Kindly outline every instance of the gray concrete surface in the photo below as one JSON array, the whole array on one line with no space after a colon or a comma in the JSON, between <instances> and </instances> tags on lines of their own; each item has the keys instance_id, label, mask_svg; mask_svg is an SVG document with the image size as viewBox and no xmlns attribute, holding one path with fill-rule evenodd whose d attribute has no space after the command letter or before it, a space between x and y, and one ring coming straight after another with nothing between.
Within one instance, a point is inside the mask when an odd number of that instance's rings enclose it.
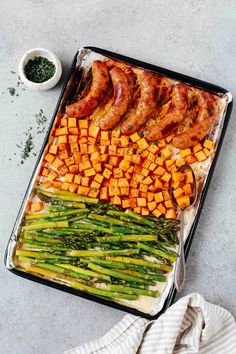
<instances>
[{"instance_id":1,"label":"gray concrete surface","mask_svg":"<svg viewBox=\"0 0 236 354\"><path fill-rule=\"evenodd\" d=\"M80 46L87 45L99 46L215 83L225 87L236 96L236 4L234 0L194 0L190 1L152 0L120 0L116 1L100 0L82 0L78 1L66 0L0 0L0 162L1 194L0 245L0 354L57 354L71 347L96 338L104 333L123 317L124 313L17 277L6 270L3 265L4 250L37 157L33 155L23 164L19 164L19 149L15 146L25 139L24 133L31 125L36 132L35 114L42 108L46 116L50 119L61 88L62 81L56 88L44 93L35 92L17 87L17 76L10 71L16 71L19 60L25 51L33 47L45 47L55 52L62 61L65 74L75 52ZM235 300L236 286L235 268L236 240L236 166L235 162L236 150L236 126L234 110L215 171L189 257L185 289L180 296L196 291L204 295L207 299L228 308L236 317L236 304ZM44 138L44 134L36 134L34 152L37 154ZM7 87L15 87L19 96L10 96Z\"/></svg>"}]
</instances>

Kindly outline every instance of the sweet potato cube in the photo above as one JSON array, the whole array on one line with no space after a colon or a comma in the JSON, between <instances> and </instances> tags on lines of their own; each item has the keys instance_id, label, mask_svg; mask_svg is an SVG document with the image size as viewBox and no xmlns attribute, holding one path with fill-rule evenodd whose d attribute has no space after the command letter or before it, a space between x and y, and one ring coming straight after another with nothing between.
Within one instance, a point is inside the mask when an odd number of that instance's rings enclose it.
<instances>
[{"instance_id":1,"label":"sweet potato cube","mask_svg":"<svg viewBox=\"0 0 236 354\"><path fill-rule=\"evenodd\" d=\"M198 145L197 143L194 147L193 145L192 151L193 149L193 153L197 153L198 151L202 150L203 147L202 146L199 142Z\"/></svg>"},{"instance_id":2,"label":"sweet potato cube","mask_svg":"<svg viewBox=\"0 0 236 354\"><path fill-rule=\"evenodd\" d=\"M141 212L141 207L135 207L134 210L135 213L140 214Z\"/></svg>"},{"instance_id":3,"label":"sweet potato cube","mask_svg":"<svg viewBox=\"0 0 236 354\"><path fill-rule=\"evenodd\" d=\"M169 200L171 199L171 197L168 190L164 190L162 191L165 202L167 200Z\"/></svg>"},{"instance_id":4,"label":"sweet potato cube","mask_svg":"<svg viewBox=\"0 0 236 354\"><path fill-rule=\"evenodd\" d=\"M159 203L161 204L158 204L157 209L163 214L167 213L166 212L166 209L163 203Z\"/></svg>"},{"instance_id":5,"label":"sweet potato cube","mask_svg":"<svg viewBox=\"0 0 236 354\"><path fill-rule=\"evenodd\" d=\"M192 184L194 181L193 175L191 170L189 170L185 172L185 177L186 175L185 182L188 183Z\"/></svg>"},{"instance_id":6,"label":"sweet potato cube","mask_svg":"<svg viewBox=\"0 0 236 354\"><path fill-rule=\"evenodd\" d=\"M159 218L162 214L162 212L161 212L157 209L156 209L152 211L152 214L157 218Z\"/></svg>"},{"instance_id":7,"label":"sweet potato cube","mask_svg":"<svg viewBox=\"0 0 236 354\"><path fill-rule=\"evenodd\" d=\"M109 145L108 149L108 153L109 155L116 156L117 152L117 147L114 145Z\"/></svg>"},{"instance_id":8,"label":"sweet potato cube","mask_svg":"<svg viewBox=\"0 0 236 354\"><path fill-rule=\"evenodd\" d=\"M176 199L183 195L184 194L184 190L181 188L179 187L173 191L173 194Z\"/></svg>"},{"instance_id":9,"label":"sweet potato cube","mask_svg":"<svg viewBox=\"0 0 236 354\"><path fill-rule=\"evenodd\" d=\"M87 154L88 152L88 145L85 143L81 143L79 144L80 146L80 150L81 154Z\"/></svg>"},{"instance_id":10,"label":"sweet potato cube","mask_svg":"<svg viewBox=\"0 0 236 354\"><path fill-rule=\"evenodd\" d=\"M163 166L164 165L164 161L165 161L163 157L160 157L158 156L155 161L156 164L160 166Z\"/></svg>"},{"instance_id":11,"label":"sweet potato cube","mask_svg":"<svg viewBox=\"0 0 236 354\"><path fill-rule=\"evenodd\" d=\"M58 177L58 175L55 171L51 171L47 176L47 179L51 181L52 181Z\"/></svg>"},{"instance_id":12,"label":"sweet potato cube","mask_svg":"<svg viewBox=\"0 0 236 354\"><path fill-rule=\"evenodd\" d=\"M165 138L165 139L167 143L170 143L173 138L175 134L171 134L169 135Z\"/></svg>"},{"instance_id":13,"label":"sweet potato cube","mask_svg":"<svg viewBox=\"0 0 236 354\"><path fill-rule=\"evenodd\" d=\"M82 177L81 180L81 185L84 186L88 187L90 184L90 178L88 177Z\"/></svg>"},{"instance_id":14,"label":"sweet potato cube","mask_svg":"<svg viewBox=\"0 0 236 354\"><path fill-rule=\"evenodd\" d=\"M55 161L55 156L49 153L45 155L44 159L48 162L53 163L54 159Z\"/></svg>"},{"instance_id":15,"label":"sweet potato cube","mask_svg":"<svg viewBox=\"0 0 236 354\"><path fill-rule=\"evenodd\" d=\"M68 152L67 150L61 150L63 151L59 151L59 158L63 160L68 158L69 157Z\"/></svg>"},{"instance_id":16,"label":"sweet potato cube","mask_svg":"<svg viewBox=\"0 0 236 354\"><path fill-rule=\"evenodd\" d=\"M94 181L95 181L101 184L104 178L101 174L97 173L94 177Z\"/></svg>"},{"instance_id":17,"label":"sweet potato cube","mask_svg":"<svg viewBox=\"0 0 236 354\"><path fill-rule=\"evenodd\" d=\"M73 193L76 193L78 189L79 186L77 184L73 183L71 183L69 187L69 191Z\"/></svg>"},{"instance_id":18,"label":"sweet potato cube","mask_svg":"<svg viewBox=\"0 0 236 354\"><path fill-rule=\"evenodd\" d=\"M209 150L211 149L213 145L213 141L206 139L203 144L203 146Z\"/></svg>"},{"instance_id":19,"label":"sweet potato cube","mask_svg":"<svg viewBox=\"0 0 236 354\"><path fill-rule=\"evenodd\" d=\"M44 208L44 204L41 200L40 202L32 202L30 206L30 211L33 212L37 212L43 209Z\"/></svg>"},{"instance_id":20,"label":"sweet potato cube","mask_svg":"<svg viewBox=\"0 0 236 354\"><path fill-rule=\"evenodd\" d=\"M90 126L89 128L89 132L88 132L90 137L97 138L97 137L99 133L100 128L95 126Z\"/></svg>"},{"instance_id":21,"label":"sweet potato cube","mask_svg":"<svg viewBox=\"0 0 236 354\"><path fill-rule=\"evenodd\" d=\"M148 207L149 211L153 211L156 207L157 203L154 201L150 202L148 202Z\"/></svg>"},{"instance_id":22,"label":"sweet potato cube","mask_svg":"<svg viewBox=\"0 0 236 354\"><path fill-rule=\"evenodd\" d=\"M159 203L163 201L164 199L162 192L158 192L160 193L155 193L154 196L156 203Z\"/></svg>"},{"instance_id":23,"label":"sweet potato cube","mask_svg":"<svg viewBox=\"0 0 236 354\"><path fill-rule=\"evenodd\" d=\"M116 205L121 205L121 198L119 196L115 195L115 196L111 198L111 204ZM106 200L106 198L102 198L101 195L101 191L100 193L100 199L105 200Z\"/></svg>"},{"instance_id":24,"label":"sweet potato cube","mask_svg":"<svg viewBox=\"0 0 236 354\"><path fill-rule=\"evenodd\" d=\"M191 154L191 149L190 148L186 148L188 149L180 150L179 153L181 158L185 157Z\"/></svg>"},{"instance_id":25,"label":"sweet potato cube","mask_svg":"<svg viewBox=\"0 0 236 354\"><path fill-rule=\"evenodd\" d=\"M140 137L138 133L137 132L131 135L130 136L131 141L135 143L136 142L141 139L140 138Z\"/></svg>"},{"instance_id":26,"label":"sweet potato cube","mask_svg":"<svg viewBox=\"0 0 236 354\"><path fill-rule=\"evenodd\" d=\"M145 150L140 150L142 151L141 156L143 159L146 159L149 153L147 149Z\"/></svg>"},{"instance_id":27,"label":"sweet potato cube","mask_svg":"<svg viewBox=\"0 0 236 354\"><path fill-rule=\"evenodd\" d=\"M171 208L172 209L167 209L165 214L165 218L168 219L174 219L172 220L176 219L176 213L175 209Z\"/></svg>"},{"instance_id":28,"label":"sweet potato cube","mask_svg":"<svg viewBox=\"0 0 236 354\"><path fill-rule=\"evenodd\" d=\"M78 143L72 143L71 142L70 147L72 153L77 152L79 152L79 147Z\"/></svg>"},{"instance_id":29,"label":"sweet potato cube","mask_svg":"<svg viewBox=\"0 0 236 354\"><path fill-rule=\"evenodd\" d=\"M128 155L124 155L124 160L131 162L132 162L132 156Z\"/></svg>"},{"instance_id":30,"label":"sweet potato cube","mask_svg":"<svg viewBox=\"0 0 236 354\"><path fill-rule=\"evenodd\" d=\"M90 177L96 175L96 173L94 169L95 168L91 168L86 170L85 169L84 173L86 177Z\"/></svg>"},{"instance_id":31,"label":"sweet potato cube","mask_svg":"<svg viewBox=\"0 0 236 354\"><path fill-rule=\"evenodd\" d=\"M121 134L121 131L118 129L116 128L112 130L112 137L115 138L120 138Z\"/></svg>"},{"instance_id":32,"label":"sweet potato cube","mask_svg":"<svg viewBox=\"0 0 236 354\"><path fill-rule=\"evenodd\" d=\"M74 164L75 162L73 156L70 157L66 159L65 158L65 162L66 166L69 166Z\"/></svg>"},{"instance_id":33,"label":"sweet potato cube","mask_svg":"<svg viewBox=\"0 0 236 354\"><path fill-rule=\"evenodd\" d=\"M179 182L184 181L185 177L185 174L181 172L175 172L173 173L172 174L172 180L175 182Z\"/></svg>"},{"instance_id":34,"label":"sweet potato cube","mask_svg":"<svg viewBox=\"0 0 236 354\"><path fill-rule=\"evenodd\" d=\"M92 137L87 137L87 142L89 145L93 145L94 147L95 148L99 148L96 146L94 146L96 142L96 139Z\"/></svg>"},{"instance_id":35,"label":"sweet potato cube","mask_svg":"<svg viewBox=\"0 0 236 354\"><path fill-rule=\"evenodd\" d=\"M82 144L87 145L88 141L87 137L80 137L78 140L79 144L81 145Z\"/></svg>"},{"instance_id":36,"label":"sweet potato cube","mask_svg":"<svg viewBox=\"0 0 236 354\"><path fill-rule=\"evenodd\" d=\"M165 165L167 169L168 168L174 164L175 162L176 161L172 159L168 159L165 161Z\"/></svg>"},{"instance_id":37,"label":"sweet potato cube","mask_svg":"<svg viewBox=\"0 0 236 354\"><path fill-rule=\"evenodd\" d=\"M82 179L81 175L75 175L74 178L74 183L79 184L77 185L81 184L81 179Z\"/></svg>"},{"instance_id":38,"label":"sweet potato cube","mask_svg":"<svg viewBox=\"0 0 236 354\"><path fill-rule=\"evenodd\" d=\"M140 192L145 192L145 194L148 190L148 185L141 183L140 182L139 189ZM145 196L146 198L146 195Z\"/></svg>"},{"instance_id":39,"label":"sweet potato cube","mask_svg":"<svg viewBox=\"0 0 236 354\"><path fill-rule=\"evenodd\" d=\"M73 127L77 127L77 119L73 117L71 118L70 116L68 119L68 127L73 128Z\"/></svg>"},{"instance_id":40,"label":"sweet potato cube","mask_svg":"<svg viewBox=\"0 0 236 354\"><path fill-rule=\"evenodd\" d=\"M88 196L92 198L96 198L98 195L100 191L98 190L100 189L94 188L90 188L90 190L88 194Z\"/></svg>"},{"instance_id":41,"label":"sweet potato cube","mask_svg":"<svg viewBox=\"0 0 236 354\"><path fill-rule=\"evenodd\" d=\"M119 157L115 156L110 156L109 160L109 164L111 164L113 166L118 166L119 164Z\"/></svg>"},{"instance_id":42,"label":"sweet potato cube","mask_svg":"<svg viewBox=\"0 0 236 354\"><path fill-rule=\"evenodd\" d=\"M125 196L129 196L130 191L129 187L119 187L120 189L120 195Z\"/></svg>"},{"instance_id":43,"label":"sweet potato cube","mask_svg":"<svg viewBox=\"0 0 236 354\"><path fill-rule=\"evenodd\" d=\"M139 191L135 188L131 188L130 191L130 196L133 197L138 197L139 193Z\"/></svg>"},{"instance_id":44,"label":"sweet potato cube","mask_svg":"<svg viewBox=\"0 0 236 354\"><path fill-rule=\"evenodd\" d=\"M136 142L139 148L143 150L144 150L148 149L149 145L145 139L146 138L142 138L138 140L136 141L138 142Z\"/></svg>"},{"instance_id":45,"label":"sweet potato cube","mask_svg":"<svg viewBox=\"0 0 236 354\"><path fill-rule=\"evenodd\" d=\"M64 176L64 181L71 183L72 183L74 178L74 174L68 173Z\"/></svg>"},{"instance_id":46,"label":"sweet potato cube","mask_svg":"<svg viewBox=\"0 0 236 354\"><path fill-rule=\"evenodd\" d=\"M107 163L104 165L105 167L112 171L113 167L113 166Z\"/></svg>"},{"instance_id":47,"label":"sweet potato cube","mask_svg":"<svg viewBox=\"0 0 236 354\"><path fill-rule=\"evenodd\" d=\"M92 163L100 162L100 153L97 151L96 151L92 153L90 157L90 159Z\"/></svg>"},{"instance_id":48,"label":"sweet potato cube","mask_svg":"<svg viewBox=\"0 0 236 354\"><path fill-rule=\"evenodd\" d=\"M193 155L189 155L185 157L185 163L190 165L195 162L196 162L196 157Z\"/></svg>"},{"instance_id":49,"label":"sweet potato cube","mask_svg":"<svg viewBox=\"0 0 236 354\"><path fill-rule=\"evenodd\" d=\"M174 206L171 200L166 200L164 203L166 208L174 208Z\"/></svg>"},{"instance_id":50,"label":"sweet potato cube","mask_svg":"<svg viewBox=\"0 0 236 354\"><path fill-rule=\"evenodd\" d=\"M148 150L149 152L155 155L156 155L159 150L159 147L155 144L150 144Z\"/></svg>"},{"instance_id":51,"label":"sweet potato cube","mask_svg":"<svg viewBox=\"0 0 236 354\"><path fill-rule=\"evenodd\" d=\"M70 137L74 135L77 136L79 135L79 129L75 127L73 128L69 128L69 134L71 134ZM77 138L78 137L74 137L75 141Z\"/></svg>"},{"instance_id":52,"label":"sweet potato cube","mask_svg":"<svg viewBox=\"0 0 236 354\"><path fill-rule=\"evenodd\" d=\"M67 191L69 190L70 183L68 182L63 182L61 186L61 189Z\"/></svg>"},{"instance_id":53,"label":"sweet potato cube","mask_svg":"<svg viewBox=\"0 0 236 354\"><path fill-rule=\"evenodd\" d=\"M171 150L167 147L166 147L161 150L161 154L164 158L165 160L170 159L170 158L172 155L172 154Z\"/></svg>"},{"instance_id":54,"label":"sweet potato cube","mask_svg":"<svg viewBox=\"0 0 236 354\"><path fill-rule=\"evenodd\" d=\"M46 181L42 183L41 186L45 189L47 189L51 187L53 182L49 181Z\"/></svg>"},{"instance_id":55,"label":"sweet potato cube","mask_svg":"<svg viewBox=\"0 0 236 354\"><path fill-rule=\"evenodd\" d=\"M68 138L67 140L67 135L62 135L64 136L59 136L58 139L59 146L61 144L63 144L67 143Z\"/></svg>"},{"instance_id":56,"label":"sweet potato cube","mask_svg":"<svg viewBox=\"0 0 236 354\"><path fill-rule=\"evenodd\" d=\"M142 170L142 167L139 165L135 165L134 168L134 173L136 173L140 174Z\"/></svg>"},{"instance_id":57,"label":"sweet potato cube","mask_svg":"<svg viewBox=\"0 0 236 354\"><path fill-rule=\"evenodd\" d=\"M107 131L101 131L101 135L100 136L101 140L109 140L109 132Z\"/></svg>"},{"instance_id":58,"label":"sweet potato cube","mask_svg":"<svg viewBox=\"0 0 236 354\"><path fill-rule=\"evenodd\" d=\"M144 177L147 177L149 173L149 170L146 168L142 168L141 173Z\"/></svg>"},{"instance_id":59,"label":"sweet potato cube","mask_svg":"<svg viewBox=\"0 0 236 354\"><path fill-rule=\"evenodd\" d=\"M124 174L124 172L119 168L114 168L113 170L113 174L114 178L122 178Z\"/></svg>"},{"instance_id":60,"label":"sweet potato cube","mask_svg":"<svg viewBox=\"0 0 236 354\"><path fill-rule=\"evenodd\" d=\"M120 162L119 167L120 169L124 171L127 171L130 166L130 161L124 159Z\"/></svg>"},{"instance_id":61,"label":"sweet potato cube","mask_svg":"<svg viewBox=\"0 0 236 354\"><path fill-rule=\"evenodd\" d=\"M102 164L100 163L95 163L97 164L93 164L93 167L97 174L97 172L102 172Z\"/></svg>"},{"instance_id":62,"label":"sweet potato cube","mask_svg":"<svg viewBox=\"0 0 236 354\"><path fill-rule=\"evenodd\" d=\"M158 166L153 172L153 174L160 176L165 175L163 174L167 171L161 166Z\"/></svg>"},{"instance_id":63,"label":"sweet potato cube","mask_svg":"<svg viewBox=\"0 0 236 354\"><path fill-rule=\"evenodd\" d=\"M148 169L151 171L154 171L157 167L158 166L154 163L151 163Z\"/></svg>"},{"instance_id":64,"label":"sweet potato cube","mask_svg":"<svg viewBox=\"0 0 236 354\"><path fill-rule=\"evenodd\" d=\"M74 144L78 142L78 136L76 135L68 135L68 141L70 144Z\"/></svg>"},{"instance_id":65,"label":"sweet potato cube","mask_svg":"<svg viewBox=\"0 0 236 354\"><path fill-rule=\"evenodd\" d=\"M129 137L127 136L123 136L123 134L120 138L120 145L121 147L125 147L129 145Z\"/></svg>"},{"instance_id":66,"label":"sweet potato cube","mask_svg":"<svg viewBox=\"0 0 236 354\"><path fill-rule=\"evenodd\" d=\"M103 176L107 179L109 179L112 173L112 171L107 168L105 168L103 172Z\"/></svg>"},{"instance_id":67,"label":"sweet potato cube","mask_svg":"<svg viewBox=\"0 0 236 354\"><path fill-rule=\"evenodd\" d=\"M136 197L130 197L130 207L133 208L137 207L137 201Z\"/></svg>"},{"instance_id":68,"label":"sweet potato cube","mask_svg":"<svg viewBox=\"0 0 236 354\"><path fill-rule=\"evenodd\" d=\"M63 127L61 128L57 128L55 132L55 136L60 136L69 134L68 133L68 128L67 127Z\"/></svg>"},{"instance_id":69,"label":"sweet potato cube","mask_svg":"<svg viewBox=\"0 0 236 354\"><path fill-rule=\"evenodd\" d=\"M117 156L121 156L120 157L122 156L123 158L124 154L124 148L117 148Z\"/></svg>"},{"instance_id":70,"label":"sweet potato cube","mask_svg":"<svg viewBox=\"0 0 236 354\"><path fill-rule=\"evenodd\" d=\"M85 161L79 164L79 171L82 172L86 170L91 168L92 166L90 162L91 161Z\"/></svg>"},{"instance_id":71,"label":"sweet potato cube","mask_svg":"<svg viewBox=\"0 0 236 354\"><path fill-rule=\"evenodd\" d=\"M66 143L59 143L58 145L58 149L61 151L68 150L68 144Z\"/></svg>"},{"instance_id":72,"label":"sweet potato cube","mask_svg":"<svg viewBox=\"0 0 236 354\"><path fill-rule=\"evenodd\" d=\"M185 161L182 159L177 159L175 163L177 167L180 167L185 164Z\"/></svg>"},{"instance_id":73,"label":"sweet potato cube","mask_svg":"<svg viewBox=\"0 0 236 354\"><path fill-rule=\"evenodd\" d=\"M77 192L79 195L88 195L88 194L90 190L90 188L85 186L79 186Z\"/></svg>"},{"instance_id":74,"label":"sweet potato cube","mask_svg":"<svg viewBox=\"0 0 236 354\"><path fill-rule=\"evenodd\" d=\"M128 170L127 169L127 173L132 174L134 171L134 166L130 166Z\"/></svg>"},{"instance_id":75,"label":"sweet potato cube","mask_svg":"<svg viewBox=\"0 0 236 354\"><path fill-rule=\"evenodd\" d=\"M135 173L133 177L133 179L140 183L140 181L141 183L144 178L144 176L140 174L136 173Z\"/></svg>"},{"instance_id":76,"label":"sweet potato cube","mask_svg":"<svg viewBox=\"0 0 236 354\"><path fill-rule=\"evenodd\" d=\"M137 180L133 179L130 181L130 187L135 188L137 188L139 183Z\"/></svg>"},{"instance_id":77,"label":"sweet potato cube","mask_svg":"<svg viewBox=\"0 0 236 354\"><path fill-rule=\"evenodd\" d=\"M61 159L57 158L53 161L52 165L57 169L59 169L62 165L63 167L64 163Z\"/></svg>"},{"instance_id":78,"label":"sweet potato cube","mask_svg":"<svg viewBox=\"0 0 236 354\"><path fill-rule=\"evenodd\" d=\"M200 152L195 153L195 157L197 158L198 162L202 162L202 161L206 160L206 156L203 151L198 151Z\"/></svg>"},{"instance_id":79,"label":"sweet potato cube","mask_svg":"<svg viewBox=\"0 0 236 354\"><path fill-rule=\"evenodd\" d=\"M161 180L167 183L170 181L171 177L171 175L167 172L166 172L162 175Z\"/></svg>"},{"instance_id":80,"label":"sweet potato cube","mask_svg":"<svg viewBox=\"0 0 236 354\"><path fill-rule=\"evenodd\" d=\"M131 205L130 204L130 200L128 199L123 199L122 202L122 208L127 209L128 207L129 209Z\"/></svg>"},{"instance_id":81,"label":"sweet potato cube","mask_svg":"<svg viewBox=\"0 0 236 354\"><path fill-rule=\"evenodd\" d=\"M99 196L101 200L108 200L108 187L104 186L106 187L102 187L100 190L100 194Z\"/></svg>"},{"instance_id":82,"label":"sweet potato cube","mask_svg":"<svg viewBox=\"0 0 236 354\"><path fill-rule=\"evenodd\" d=\"M192 188L190 183L186 183L188 184L183 185L182 189L183 189L185 194L191 196L192 194Z\"/></svg>"},{"instance_id":83,"label":"sweet potato cube","mask_svg":"<svg viewBox=\"0 0 236 354\"><path fill-rule=\"evenodd\" d=\"M147 205L146 198L137 198L137 205L140 207L145 207Z\"/></svg>"},{"instance_id":84,"label":"sweet potato cube","mask_svg":"<svg viewBox=\"0 0 236 354\"><path fill-rule=\"evenodd\" d=\"M58 146L56 145L51 145L49 149L49 153L55 155L56 155L58 150Z\"/></svg>"},{"instance_id":85,"label":"sweet potato cube","mask_svg":"<svg viewBox=\"0 0 236 354\"><path fill-rule=\"evenodd\" d=\"M185 208L189 206L190 204L190 197L188 196L182 196L178 198L176 198L177 205L178 204L181 208Z\"/></svg>"},{"instance_id":86,"label":"sweet potato cube","mask_svg":"<svg viewBox=\"0 0 236 354\"><path fill-rule=\"evenodd\" d=\"M153 153L149 152L147 157L147 161L148 160L152 162L155 162L156 157L155 156Z\"/></svg>"},{"instance_id":87,"label":"sweet potato cube","mask_svg":"<svg viewBox=\"0 0 236 354\"><path fill-rule=\"evenodd\" d=\"M161 148L165 147L166 146L166 142L165 139L162 139L158 141L158 147Z\"/></svg>"},{"instance_id":88,"label":"sweet potato cube","mask_svg":"<svg viewBox=\"0 0 236 354\"><path fill-rule=\"evenodd\" d=\"M127 180L131 180L132 179L132 175L130 174L131 173L125 172L125 178L126 176Z\"/></svg>"},{"instance_id":89,"label":"sweet potato cube","mask_svg":"<svg viewBox=\"0 0 236 354\"><path fill-rule=\"evenodd\" d=\"M132 162L135 164L140 164L141 162L141 156L138 154L134 154L132 157Z\"/></svg>"},{"instance_id":90,"label":"sweet potato cube","mask_svg":"<svg viewBox=\"0 0 236 354\"><path fill-rule=\"evenodd\" d=\"M69 171L66 165L64 165L58 169L61 176L63 176Z\"/></svg>"},{"instance_id":91,"label":"sweet potato cube","mask_svg":"<svg viewBox=\"0 0 236 354\"><path fill-rule=\"evenodd\" d=\"M146 216L149 215L149 211L148 208L141 208L141 214L142 216Z\"/></svg>"},{"instance_id":92,"label":"sweet potato cube","mask_svg":"<svg viewBox=\"0 0 236 354\"><path fill-rule=\"evenodd\" d=\"M88 127L88 120L86 119L79 119L79 128L82 129L87 129Z\"/></svg>"},{"instance_id":93,"label":"sweet potato cube","mask_svg":"<svg viewBox=\"0 0 236 354\"><path fill-rule=\"evenodd\" d=\"M162 188L163 186L162 182L157 178L156 178L154 183L154 187L158 189Z\"/></svg>"},{"instance_id":94,"label":"sweet potato cube","mask_svg":"<svg viewBox=\"0 0 236 354\"><path fill-rule=\"evenodd\" d=\"M42 176L47 176L49 174L49 170L48 169L44 167L42 171Z\"/></svg>"},{"instance_id":95,"label":"sweet potato cube","mask_svg":"<svg viewBox=\"0 0 236 354\"><path fill-rule=\"evenodd\" d=\"M203 151L207 158L211 155L211 152L206 148L204 148Z\"/></svg>"},{"instance_id":96,"label":"sweet potato cube","mask_svg":"<svg viewBox=\"0 0 236 354\"><path fill-rule=\"evenodd\" d=\"M81 129L80 132L80 136L83 137L87 137L88 135L88 130L86 129Z\"/></svg>"},{"instance_id":97,"label":"sweet potato cube","mask_svg":"<svg viewBox=\"0 0 236 354\"><path fill-rule=\"evenodd\" d=\"M108 161L109 155L107 154L101 154L100 159L101 162L107 162Z\"/></svg>"},{"instance_id":98,"label":"sweet potato cube","mask_svg":"<svg viewBox=\"0 0 236 354\"><path fill-rule=\"evenodd\" d=\"M148 185L152 184L153 181L150 176L146 177L142 182L144 184Z\"/></svg>"},{"instance_id":99,"label":"sweet potato cube","mask_svg":"<svg viewBox=\"0 0 236 354\"><path fill-rule=\"evenodd\" d=\"M150 202L154 200L154 193L152 192L147 192L147 201Z\"/></svg>"},{"instance_id":100,"label":"sweet potato cube","mask_svg":"<svg viewBox=\"0 0 236 354\"><path fill-rule=\"evenodd\" d=\"M118 181L118 187L129 187L129 180L128 182L127 178L119 178Z\"/></svg>"},{"instance_id":101,"label":"sweet potato cube","mask_svg":"<svg viewBox=\"0 0 236 354\"><path fill-rule=\"evenodd\" d=\"M67 126L68 120L66 118L62 118L60 121L60 125L63 126Z\"/></svg>"}]
</instances>

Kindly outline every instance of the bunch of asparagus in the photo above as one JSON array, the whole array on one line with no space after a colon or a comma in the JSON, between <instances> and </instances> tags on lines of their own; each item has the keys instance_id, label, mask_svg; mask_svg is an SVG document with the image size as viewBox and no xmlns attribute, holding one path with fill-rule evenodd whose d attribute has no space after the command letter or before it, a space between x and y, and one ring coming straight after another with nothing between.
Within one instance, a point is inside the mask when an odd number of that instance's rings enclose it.
<instances>
[{"instance_id":1,"label":"bunch of asparagus","mask_svg":"<svg viewBox=\"0 0 236 354\"><path fill-rule=\"evenodd\" d=\"M15 252L15 260L17 265L21 270L43 276L66 284L76 289L98 296L115 300L120 299L137 300L139 295L156 297L160 294L151 288L158 282L166 282L165 274L172 270L172 264L176 259L177 255L173 250L177 244L178 221L143 217L129 210L124 211L120 208L101 202L97 199L80 196L76 194L64 191L54 190L50 192L38 189L37 194L40 199L46 202L46 213L26 214L25 220Z\"/></svg>"}]
</instances>

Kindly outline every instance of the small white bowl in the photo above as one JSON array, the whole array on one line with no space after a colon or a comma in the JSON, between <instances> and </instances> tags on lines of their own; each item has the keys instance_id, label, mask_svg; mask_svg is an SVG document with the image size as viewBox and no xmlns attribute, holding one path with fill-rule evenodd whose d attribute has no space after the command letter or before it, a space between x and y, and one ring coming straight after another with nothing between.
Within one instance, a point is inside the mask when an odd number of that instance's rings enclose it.
<instances>
[{"instance_id":1,"label":"small white bowl","mask_svg":"<svg viewBox=\"0 0 236 354\"><path fill-rule=\"evenodd\" d=\"M60 62L57 56L48 50L41 48L36 48L28 51L24 54L19 64L19 75L21 79L25 85L33 90L48 90L52 88L57 84L60 79L62 72L62 67ZM53 77L48 80L41 83L36 83L29 80L27 78L24 72L24 68L27 63L30 60L40 56L46 58L54 64L56 69L54 74Z\"/></svg>"}]
</instances>

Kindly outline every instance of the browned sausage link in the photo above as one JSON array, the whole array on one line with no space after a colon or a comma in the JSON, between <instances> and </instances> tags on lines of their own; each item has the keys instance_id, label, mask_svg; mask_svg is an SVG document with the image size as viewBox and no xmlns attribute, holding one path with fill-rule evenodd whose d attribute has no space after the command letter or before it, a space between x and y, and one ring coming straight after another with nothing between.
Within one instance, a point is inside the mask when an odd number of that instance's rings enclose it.
<instances>
[{"instance_id":1,"label":"browned sausage link","mask_svg":"<svg viewBox=\"0 0 236 354\"><path fill-rule=\"evenodd\" d=\"M140 70L137 74L140 84L141 94L139 102L136 110L130 113L121 124L120 128L123 134L127 135L131 135L137 131L143 126L153 113L156 107L157 97L157 85L156 80L157 82L156 76L148 72L142 71Z\"/></svg>"},{"instance_id":2,"label":"browned sausage link","mask_svg":"<svg viewBox=\"0 0 236 354\"><path fill-rule=\"evenodd\" d=\"M187 95L188 91L186 86L178 83L174 87L172 91L172 99L170 107L163 119L157 123L151 126L144 131L144 135L147 141L154 141L165 137L173 132L183 120L186 113L188 101L188 97Z\"/></svg>"},{"instance_id":3,"label":"browned sausage link","mask_svg":"<svg viewBox=\"0 0 236 354\"><path fill-rule=\"evenodd\" d=\"M66 113L71 117L75 117L79 118L91 114L94 110L100 103L107 91L109 84L109 75L108 70L105 63L101 61L93 61L92 66L92 84L87 96L77 102L71 104L66 107Z\"/></svg>"},{"instance_id":4,"label":"browned sausage link","mask_svg":"<svg viewBox=\"0 0 236 354\"><path fill-rule=\"evenodd\" d=\"M197 91L196 96L197 101L198 105L198 113L196 118L192 126L185 132L175 136L172 142L174 146L178 148L183 149L194 146L205 137L208 133L210 129L212 124L215 111L214 102L210 94L206 92L202 91Z\"/></svg>"},{"instance_id":5,"label":"browned sausage link","mask_svg":"<svg viewBox=\"0 0 236 354\"><path fill-rule=\"evenodd\" d=\"M105 115L101 117L98 123L99 127L104 130L108 130L114 128L119 122L121 118L127 110L131 99L131 90L126 76L124 72L118 67L114 67L110 72L111 79L113 84L114 92L113 98L113 102L111 107Z\"/></svg>"}]
</instances>

